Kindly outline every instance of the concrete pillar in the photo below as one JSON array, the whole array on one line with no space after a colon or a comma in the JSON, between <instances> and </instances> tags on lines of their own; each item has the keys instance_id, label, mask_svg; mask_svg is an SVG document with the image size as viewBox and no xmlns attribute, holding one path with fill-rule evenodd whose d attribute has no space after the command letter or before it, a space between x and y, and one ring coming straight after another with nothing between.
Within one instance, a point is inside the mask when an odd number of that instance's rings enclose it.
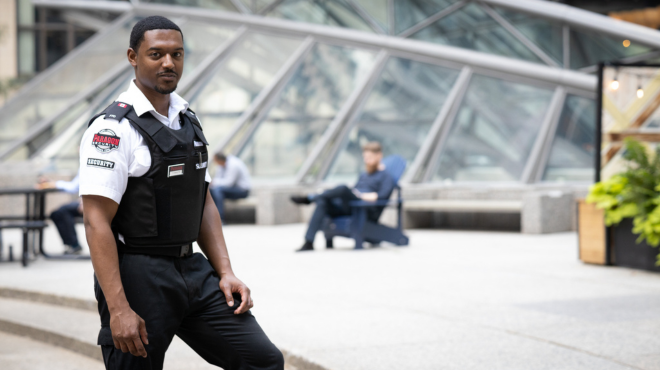
<instances>
[{"instance_id":1,"label":"concrete pillar","mask_svg":"<svg viewBox=\"0 0 660 370\"><path fill-rule=\"evenodd\" d=\"M0 56L0 81L4 82L9 79L17 77L17 23L16 0L0 0Z\"/></svg>"}]
</instances>

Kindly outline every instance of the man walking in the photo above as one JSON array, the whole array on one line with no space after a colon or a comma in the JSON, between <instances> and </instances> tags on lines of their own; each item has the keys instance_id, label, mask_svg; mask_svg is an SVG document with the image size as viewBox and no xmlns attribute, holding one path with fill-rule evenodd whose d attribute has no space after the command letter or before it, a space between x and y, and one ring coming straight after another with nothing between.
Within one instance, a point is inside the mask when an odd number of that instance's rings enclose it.
<instances>
[{"instance_id":1,"label":"man walking","mask_svg":"<svg viewBox=\"0 0 660 370\"><path fill-rule=\"evenodd\" d=\"M211 184L210 192L217 207L221 218L224 224L225 219L224 204L224 199L242 199L248 197L251 185L249 173L247 168L243 162L237 157L220 152L215 154L214 159L217 165L216 173Z\"/></svg>"},{"instance_id":2,"label":"man walking","mask_svg":"<svg viewBox=\"0 0 660 370\"><path fill-rule=\"evenodd\" d=\"M185 101L174 92L183 70L184 54L183 34L177 25L165 18L156 16L142 19L132 29L127 57L135 71L135 77L127 91L92 121L81 142L80 193L83 197L85 228L95 274L95 289L101 321L99 338L106 369L162 369L165 353L174 335L178 336L208 362L224 369L283 369L283 356L270 341L249 311L253 304L249 288L234 275L228 255L219 214L208 192L207 145L200 123ZM192 243L196 241L206 256L192 252Z\"/></svg>"}]
</instances>

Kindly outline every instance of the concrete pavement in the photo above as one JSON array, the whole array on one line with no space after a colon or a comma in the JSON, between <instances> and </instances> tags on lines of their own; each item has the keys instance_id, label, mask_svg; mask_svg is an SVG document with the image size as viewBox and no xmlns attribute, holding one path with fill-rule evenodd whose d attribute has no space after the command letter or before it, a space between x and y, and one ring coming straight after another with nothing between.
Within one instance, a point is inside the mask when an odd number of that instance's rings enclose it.
<instances>
[{"instance_id":1,"label":"concrete pavement","mask_svg":"<svg viewBox=\"0 0 660 370\"><path fill-rule=\"evenodd\" d=\"M349 240L338 240L335 250L326 251L319 236L316 252L292 253L302 242L304 224L280 226L228 226L225 231L236 274L251 287L256 305L253 312L274 343L279 347L332 370L361 369L660 369L660 275L621 268L584 265L577 260L577 239L575 234L529 235L514 233L420 230L409 231L411 246L406 248L389 247L353 252ZM38 260L24 270L18 263L0 265L0 286L93 300L92 270L89 262L74 261L68 262ZM52 228L47 239L50 250L61 248ZM5 241L14 237L5 232Z\"/></svg>"}]
</instances>

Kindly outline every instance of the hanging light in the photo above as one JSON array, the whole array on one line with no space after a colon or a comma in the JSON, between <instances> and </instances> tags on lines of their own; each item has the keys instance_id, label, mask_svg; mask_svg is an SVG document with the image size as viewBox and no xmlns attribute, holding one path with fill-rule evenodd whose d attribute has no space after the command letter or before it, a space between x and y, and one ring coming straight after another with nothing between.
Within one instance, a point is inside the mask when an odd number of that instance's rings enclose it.
<instances>
[{"instance_id":1,"label":"hanging light","mask_svg":"<svg viewBox=\"0 0 660 370\"><path fill-rule=\"evenodd\" d=\"M627 48L627 46L628 48L631 44L630 40L627 39L623 41L623 46Z\"/></svg>"},{"instance_id":2,"label":"hanging light","mask_svg":"<svg viewBox=\"0 0 660 370\"><path fill-rule=\"evenodd\" d=\"M636 97L641 99L644 95L644 91L642 88L642 86L640 81L640 77L638 74L637 78L638 82L638 88L636 94L638 96Z\"/></svg>"},{"instance_id":3,"label":"hanging light","mask_svg":"<svg viewBox=\"0 0 660 370\"><path fill-rule=\"evenodd\" d=\"M610 83L610 89L614 91L618 90L618 89L620 86L620 84L618 80L618 68L616 68L615 71L614 78Z\"/></svg>"},{"instance_id":4,"label":"hanging light","mask_svg":"<svg viewBox=\"0 0 660 370\"><path fill-rule=\"evenodd\" d=\"M611 81L610 86L611 90L612 90L616 91L619 87L620 86L619 82L616 77Z\"/></svg>"}]
</instances>

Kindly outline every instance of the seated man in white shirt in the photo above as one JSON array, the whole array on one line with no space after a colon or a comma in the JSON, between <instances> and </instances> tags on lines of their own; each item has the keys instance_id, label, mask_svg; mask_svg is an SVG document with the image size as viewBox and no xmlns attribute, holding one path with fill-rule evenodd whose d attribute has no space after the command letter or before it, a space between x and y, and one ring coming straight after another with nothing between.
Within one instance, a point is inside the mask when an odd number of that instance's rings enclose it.
<instances>
[{"instance_id":1,"label":"seated man in white shirt","mask_svg":"<svg viewBox=\"0 0 660 370\"><path fill-rule=\"evenodd\" d=\"M232 155L226 155L221 152L217 152L214 157L214 160L217 165L216 173L210 186L210 193L217 207L223 222L225 221L224 202L225 199L240 199L247 198L251 187L250 176L247 168L243 162L237 157Z\"/></svg>"},{"instance_id":2,"label":"seated man in white shirt","mask_svg":"<svg viewBox=\"0 0 660 370\"><path fill-rule=\"evenodd\" d=\"M82 248L79 243L75 229L75 221L76 217L82 217L82 205L80 199L64 205L51 213L50 217L55 225L66 248L65 254L77 254L81 252ZM38 185L36 187L40 189L58 189L71 194L78 194L79 188L79 175L77 175L70 181L52 181L46 178L41 178Z\"/></svg>"}]
</instances>

